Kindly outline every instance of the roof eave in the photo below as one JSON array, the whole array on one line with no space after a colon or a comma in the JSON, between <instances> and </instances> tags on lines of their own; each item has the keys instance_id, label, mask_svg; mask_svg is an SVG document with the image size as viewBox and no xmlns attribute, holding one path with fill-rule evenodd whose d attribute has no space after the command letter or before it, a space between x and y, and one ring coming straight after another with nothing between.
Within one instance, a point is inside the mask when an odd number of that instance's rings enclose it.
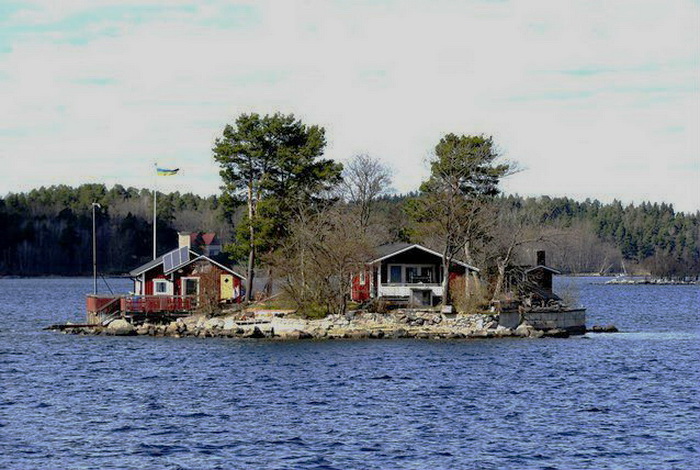
<instances>
[{"instance_id":1,"label":"roof eave","mask_svg":"<svg viewBox=\"0 0 700 470\"><path fill-rule=\"evenodd\" d=\"M424 251L434 255L440 258L442 258L441 254L437 252L423 246L419 244L413 244L408 246L368 262L367 263L368 265L372 265L385 260L389 258L410 250L410 249L417 248ZM472 271L476 272L480 272L480 270L461 261L453 259L452 262L453 263L460 265Z\"/></svg>"}]
</instances>

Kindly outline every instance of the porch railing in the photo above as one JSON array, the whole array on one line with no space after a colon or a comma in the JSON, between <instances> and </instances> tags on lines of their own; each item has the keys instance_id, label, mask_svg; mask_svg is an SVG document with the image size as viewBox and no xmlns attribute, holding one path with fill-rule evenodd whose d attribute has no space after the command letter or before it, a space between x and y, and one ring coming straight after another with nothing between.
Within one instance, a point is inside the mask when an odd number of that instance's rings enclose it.
<instances>
[{"instance_id":1,"label":"porch railing","mask_svg":"<svg viewBox=\"0 0 700 470\"><path fill-rule=\"evenodd\" d=\"M161 312L191 312L196 310L198 304L196 296L153 295L145 295L141 296L124 296L121 300L121 310L124 312L146 313Z\"/></svg>"},{"instance_id":2,"label":"porch railing","mask_svg":"<svg viewBox=\"0 0 700 470\"><path fill-rule=\"evenodd\" d=\"M431 290L434 296L442 296L443 292L442 284L433 283L429 284L415 283L406 283L404 284L397 284L381 285L378 290L380 296L393 297L408 297L411 295L411 291L416 289L423 290Z\"/></svg>"}]
</instances>

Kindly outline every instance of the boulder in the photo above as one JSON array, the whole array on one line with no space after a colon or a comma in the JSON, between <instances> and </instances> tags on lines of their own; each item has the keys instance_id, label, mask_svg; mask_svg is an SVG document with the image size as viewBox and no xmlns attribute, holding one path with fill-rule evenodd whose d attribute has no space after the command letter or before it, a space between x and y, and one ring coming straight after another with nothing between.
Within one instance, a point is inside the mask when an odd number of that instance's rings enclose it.
<instances>
[{"instance_id":1,"label":"boulder","mask_svg":"<svg viewBox=\"0 0 700 470\"><path fill-rule=\"evenodd\" d=\"M167 336L173 336L177 334L178 332L178 325L176 321L174 321L165 326L163 333L163 334Z\"/></svg>"},{"instance_id":2,"label":"boulder","mask_svg":"<svg viewBox=\"0 0 700 470\"><path fill-rule=\"evenodd\" d=\"M595 333L609 333L618 332L619 330L613 325L607 325L603 326L599 325L596 325L587 330L587 331Z\"/></svg>"},{"instance_id":3,"label":"boulder","mask_svg":"<svg viewBox=\"0 0 700 470\"><path fill-rule=\"evenodd\" d=\"M203 325L203 327L209 330L219 329L223 328L225 323L223 319L215 317L216 318L211 318L205 321Z\"/></svg>"},{"instance_id":4,"label":"boulder","mask_svg":"<svg viewBox=\"0 0 700 470\"><path fill-rule=\"evenodd\" d=\"M374 330L369 332L369 337L375 339L380 339L384 337L385 335L384 331L382 330Z\"/></svg>"},{"instance_id":5,"label":"boulder","mask_svg":"<svg viewBox=\"0 0 700 470\"><path fill-rule=\"evenodd\" d=\"M394 330L390 332L390 337L395 338L404 338L408 336L408 332L403 328L399 328Z\"/></svg>"},{"instance_id":6,"label":"boulder","mask_svg":"<svg viewBox=\"0 0 700 470\"><path fill-rule=\"evenodd\" d=\"M203 322L203 317L200 315L192 315L185 317L181 320L184 326L189 330L194 330L196 326L197 327L201 320L202 324Z\"/></svg>"},{"instance_id":7,"label":"boulder","mask_svg":"<svg viewBox=\"0 0 700 470\"><path fill-rule=\"evenodd\" d=\"M355 339L362 339L370 337L370 333L368 330L360 329L356 329L352 330L347 330L343 336L344 338Z\"/></svg>"},{"instance_id":8,"label":"boulder","mask_svg":"<svg viewBox=\"0 0 700 470\"><path fill-rule=\"evenodd\" d=\"M502 337L507 337L512 336L515 334L513 330L509 328L504 327L501 325L499 325L494 332L495 336Z\"/></svg>"},{"instance_id":9,"label":"boulder","mask_svg":"<svg viewBox=\"0 0 700 470\"><path fill-rule=\"evenodd\" d=\"M261 330L258 326L252 326L252 328L248 328L243 335L244 338L264 338L267 336Z\"/></svg>"},{"instance_id":10,"label":"boulder","mask_svg":"<svg viewBox=\"0 0 700 470\"><path fill-rule=\"evenodd\" d=\"M545 333L541 330L534 329L530 331L529 337L532 338L539 338L543 337Z\"/></svg>"},{"instance_id":11,"label":"boulder","mask_svg":"<svg viewBox=\"0 0 700 470\"><path fill-rule=\"evenodd\" d=\"M530 336L530 332L534 330L533 326L527 323L523 323L519 325L518 326L514 332L516 336L518 336L525 337Z\"/></svg>"},{"instance_id":12,"label":"boulder","mask_svg":"<svg viewBox=\"0 0 700 470\"><path fill-rule=\"evenodd\" d=\"M143 324L136 328L136 334L139 335L148 335L149 333L149 325L147 324Z\"/></svg>"},{"instance_id":13,"label":"boulder","mask_svg":"<svg viewBox=\"0 0 700 470\"><path fill-rule=\"evenodd\" d=\"M563 329L555 328L556 329L551 329L544 332L544 336L546 337L561 338L567 338L571 335L570 334L567 330Z\"/></svg>"},{"instance_id":14,"label":"boulder","mask_svg":"<svg viewBox=\"0 0 700 470\"><path fill-rule=\"evenodd\" d=\"M122 319L116 319L109 323L107 327L107 333L112 335L119 336L125 336L132 335L136 334L136 330L134 326L126 320Z\"/></svg>"}]
</instances>

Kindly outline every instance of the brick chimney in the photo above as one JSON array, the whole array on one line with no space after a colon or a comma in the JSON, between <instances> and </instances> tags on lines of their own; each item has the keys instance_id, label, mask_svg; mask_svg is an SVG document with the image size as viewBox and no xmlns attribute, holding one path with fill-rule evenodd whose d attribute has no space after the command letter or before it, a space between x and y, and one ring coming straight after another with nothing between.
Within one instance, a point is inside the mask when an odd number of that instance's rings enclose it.
<instances>
[{"instance_id":1,"label":"brick chimney","mask_svg":"<svg viewBox=\"0 0 700 470\"><path fill-rule=\"evenodd\" d=\"M544 250L540 250L536 252L537 260L536 265L539 265L546 266L546 255Z\"/></svg>"}]
</instances>

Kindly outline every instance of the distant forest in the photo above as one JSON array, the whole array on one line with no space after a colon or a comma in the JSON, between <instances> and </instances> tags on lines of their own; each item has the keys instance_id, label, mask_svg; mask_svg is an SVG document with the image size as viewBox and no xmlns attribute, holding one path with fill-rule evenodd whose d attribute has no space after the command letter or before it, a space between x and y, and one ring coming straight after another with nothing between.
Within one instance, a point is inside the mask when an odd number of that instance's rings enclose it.
<instances>
[{"instance_id":1,"label":"distant forest","mask_svg":"<svg viewBox=\"0 0 700 470\"><path fill-rule=\"evenodd\" d=\"M85 184L76 188L60 185L0 197L0 275L86 275L92 273L92 202L98 202L101 207L96 212L99 272L106 274L123 274L152 258L152 215L153 193L149 190L115 186L110 189L101 184ZM525 198L513 195L496 198L499 211L514 214L529 230L544 234L534 246L524 246L516 260L524 264L531 263L534 249L547 248L548 264L567 273L646 273L658 276L697 276L700 271L700 214L676 213L671 205L651 203L624 206L618 201L608 204L588 200L580 202L567 198ZM177 232L215 231L225 244L234 240L234 228L241 214L227 212L216 196L203 197L189 193L158 193L158 253L162 254L177 246ZM402 208L412 194L383 197L377 203L377 213L386 225L389 241L413 241L411 223Z\"/></svg>"}]
</instances>

